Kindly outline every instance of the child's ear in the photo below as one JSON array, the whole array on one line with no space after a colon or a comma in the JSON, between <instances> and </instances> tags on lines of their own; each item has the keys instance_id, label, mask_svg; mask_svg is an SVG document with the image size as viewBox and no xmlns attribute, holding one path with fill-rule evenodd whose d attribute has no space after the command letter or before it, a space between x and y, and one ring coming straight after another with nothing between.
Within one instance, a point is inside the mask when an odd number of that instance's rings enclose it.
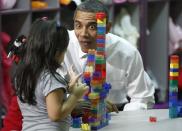
<instances>
[{"instance_id":1,"label":"child's ear","mask_svg":"<svg viewBox=\"0 0 182 131\"><path fill-rule=\"evenodd\" d=\"M111 22L108 22L106 25L106 34L110 31L112 23L111 25Z\"/></svg>"}]
</instances>

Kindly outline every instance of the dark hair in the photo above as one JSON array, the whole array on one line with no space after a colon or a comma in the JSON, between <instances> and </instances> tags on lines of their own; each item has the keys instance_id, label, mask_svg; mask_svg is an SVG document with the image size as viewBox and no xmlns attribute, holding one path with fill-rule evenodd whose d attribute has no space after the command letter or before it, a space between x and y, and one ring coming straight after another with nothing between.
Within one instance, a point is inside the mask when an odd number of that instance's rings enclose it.
<instances>
[{"instance_id":1,"label":"dark hair","mask_svg":"<svg viewBox=\"0 0 182 131\"><path fill-rule=\"evenodd\" d=\"M67 48L69 40L69 38L67 30L63 27L57 24L57 22L53 20L38 19L33 23L26 43L24 49L25 50L18 67L15 77L16 91L19 98L22 102L34 105L36 104L35 95L35 90L38 78L39 78L42 71L45 70L49 71L56 78L55 74L59 74L55 72L57 68L61 66L55 58L57 52L63 53Z\"/></svg>"},{"instance_id":2,"label":"dark hair","mask_svg":"<svg viewBox=\"0 0 182 131\"><path fill-rule=\"evenodd\" d=\"M76 15L77 11L92 12L96 13L99 12L104 12L106 15L108 21L109 19L109 15L108 8L101 2L97 0L86 0L79 5L77 7L75 11L75 13Z\"/></svg>"}]
</instances>

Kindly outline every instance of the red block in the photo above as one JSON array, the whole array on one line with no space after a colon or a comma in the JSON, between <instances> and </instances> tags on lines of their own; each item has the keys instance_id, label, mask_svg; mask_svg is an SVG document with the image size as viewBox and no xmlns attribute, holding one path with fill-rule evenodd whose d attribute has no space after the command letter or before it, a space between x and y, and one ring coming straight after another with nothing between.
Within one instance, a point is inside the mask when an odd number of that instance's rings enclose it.
<instances>
[{"instance_id":1,"label":"red block","mask_svg":"<svg viewBox=\"0 0 182 131\"><path fill-rule=\"evenodd\" d=\"M103 12L100 12L96 14L96 19L104 19L106 16L107 15Z\"/></svg>"},{"instance_id":2,"label":"red block","mask_svg":"<svg viewBox=\"0 0 182 131\"><path fill-rule=\"evenodd\" d=\"M157 118L155 117L150 116L149 119L150 122L157 122Z\"/></svg>"},{"instance_id":3,"label":"red block","mask_svg":"<svg viewBox=\"0 0 182 131\"><path fill-rule=\"evenodd\" d=\"M105 35L97 35L97 39L105 39Z\"/></svg>"}]
</instances>

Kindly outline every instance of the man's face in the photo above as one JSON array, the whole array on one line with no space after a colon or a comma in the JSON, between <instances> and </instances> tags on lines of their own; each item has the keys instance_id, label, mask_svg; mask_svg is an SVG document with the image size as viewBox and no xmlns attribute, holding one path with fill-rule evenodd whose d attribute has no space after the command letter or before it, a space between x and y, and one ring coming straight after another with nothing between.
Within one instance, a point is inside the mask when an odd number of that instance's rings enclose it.
<instances>
[{"instance_id":1,"label":"man's face","mask_svg":"<svg viewBox=\"0 0 182 131\"><path fill-rule=\"evenodd\" d=\"M83 52L87 53L88 51L88 49L96 49L96 44L97 28L96 18L95 16L96 14L91 12L77 11L75 15L74 24L74 29L76 36L78 39L80 45Z\"/></svg>"}]
</instances>

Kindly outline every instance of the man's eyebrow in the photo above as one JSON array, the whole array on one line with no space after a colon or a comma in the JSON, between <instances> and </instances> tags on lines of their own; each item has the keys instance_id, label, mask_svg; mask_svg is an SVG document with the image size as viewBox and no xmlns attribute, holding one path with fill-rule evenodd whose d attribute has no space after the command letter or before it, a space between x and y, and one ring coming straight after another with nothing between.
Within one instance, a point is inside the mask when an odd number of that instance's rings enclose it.
<instances>
[{"instance_id":1,"label":"man's eyebrow","mask_svg":"<svg viewBox=\"0 0 182 131\"><path fill-rule=\"evenodd\" d=\"M95 25L98 23L96 22L90 22L87 24L92 25L94 24Z\"/></svg>"},{"instance_id":2,"label":"man's eyebrow","mask_svg":"<svg viewBox=\"0 0 182 131\"><path fill-rule=\"evenodd\" d=\"M93 21L92 22L88 22L88 24L97 24L97 22ZM74 20L74 22L82 23L79 21L79 20Z\"/></svg>"},{"instance_id":3,"label":"man's eyebrow","mask_svg":"<svg viewBox=\"0 0 182 131\"><path fill-rule=\"evenodd\" d=\"M80 23L80 21L76 20L74 22Z\"/></svg>"}]
</instances>

